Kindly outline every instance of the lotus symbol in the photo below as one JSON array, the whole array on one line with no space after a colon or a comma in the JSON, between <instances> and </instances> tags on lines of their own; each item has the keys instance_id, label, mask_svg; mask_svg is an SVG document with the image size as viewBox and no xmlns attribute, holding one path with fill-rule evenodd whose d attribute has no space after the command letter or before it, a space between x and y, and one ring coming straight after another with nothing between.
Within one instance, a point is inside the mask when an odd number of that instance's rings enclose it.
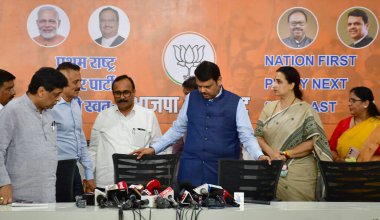
<instances>
[{"instance_id":1,"label":"lotus symbol","mask_svg":"<svg viewBox=\"0 0 380 220\"><path fill-rule=\"evenodd\" d=\"M200 46L196 45L192 47L189 45L186 47L182 45L176 46L178 45L173 45L174 49L175 57L177 61L177 65L179 65L188 69L187 75L183 76L185 80L190 77L191 69L193 67L195 67L199 65L202 60L204 56L204 51L205 45Z\"/></svg>"}]
</instances>

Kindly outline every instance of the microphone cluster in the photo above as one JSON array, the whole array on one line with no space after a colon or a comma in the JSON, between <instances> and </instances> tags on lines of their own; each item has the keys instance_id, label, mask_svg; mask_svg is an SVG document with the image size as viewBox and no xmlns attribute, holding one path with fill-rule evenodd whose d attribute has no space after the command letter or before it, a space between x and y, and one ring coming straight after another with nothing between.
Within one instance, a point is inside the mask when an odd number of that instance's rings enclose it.
<instances>
[{"instance_id":1,"label":"microphone cluster","mask_svg":"<svg viewBox=\"0 0 380 220\"><path fill-rule=\"evenodd\" d=\"M185 182L180 184L178 190L169 186L162 186L156 178L147 183L145 188L142 184L132 184L129 187L125 181L105 187L105 193L95 189L95 204L102 208L109 207L125 210L148 207L161 209L170 208L190 207L193 208L205 207L212 208L223 208L228 206L239 207L239 204L235 202L234 198L224 189L220 186L209 184L204 184L195 188L189 183Z\"/></svg>"}]
</instances>

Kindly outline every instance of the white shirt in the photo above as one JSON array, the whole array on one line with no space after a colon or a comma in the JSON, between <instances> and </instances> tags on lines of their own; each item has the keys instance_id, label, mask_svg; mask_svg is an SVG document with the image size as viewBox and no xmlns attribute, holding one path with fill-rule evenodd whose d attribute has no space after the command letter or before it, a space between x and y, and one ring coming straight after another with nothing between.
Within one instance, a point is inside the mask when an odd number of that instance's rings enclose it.
<instances>
[{"instance_id":1,"label":"white shirt","mask_svg":"<svg viewBox=\"0 0 380 220\"><path fill-rule=\"evenodd\" d=\"M366 37L367 37L368 34L365 35L360 39L354 42L353 45L355 45L359 43L361 41Z\"/></svg>"},{"instance_id":2,"label":"white shirt","mask_svg":"<svg viewBox=\"0 0 380 220\"><path fill-rule=\"evenodd\" d=\"M158 121L153 110L142 107L135 104L131 112L126 117L121 113L115 105L101 112L96 119L91 134L89 153L94 165L95 179L97 187L104 187L114 183L114 171L112 158L112 154L116 153L127 154L142 147L148 147L157 141L162 135Z\"/></svg>"},{"instance_id":3,"label":"white shirt","mask_svg":"<svg viewBox=\"0 0 380 220\"><path fill-rule=\"evenodd\" d=\"M111 45L118 36L119 35L114 35L116 36L107 39L103 37L102 37L101 41L101 45L106 47L110 47Z\"/></svg>"},{"instance_id":4,"label":"white shirt","mask_svg":"<svg viewBox=\"0 0 380 220\"><path fill-rule=\"evenodd\" d=\"M4 107L1 103L0 106L0 112Z\"/></svg>"}]
</instances>

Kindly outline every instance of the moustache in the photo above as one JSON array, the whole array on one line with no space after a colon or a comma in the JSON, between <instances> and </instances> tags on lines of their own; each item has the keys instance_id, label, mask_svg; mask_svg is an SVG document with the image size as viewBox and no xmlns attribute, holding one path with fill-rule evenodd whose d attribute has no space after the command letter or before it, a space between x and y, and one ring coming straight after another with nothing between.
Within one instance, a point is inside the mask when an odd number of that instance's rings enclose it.
<instances>
[{"instance_id":1,"label":"moustache","mask_svg":"<svg viewBox=\"0 0 380 220\"><path fill-rule=\"evenodd\" d=\"M303 29L299 28L294 28L293 31L303 31Z\"/></svg>"},{"instance_id":2,"label":"moustache","mask_svg":"<svg viewBox=\"0 0 380 220\"><path fill-rule=\"evenodd\" d=\"M79 92L80 90L80 88L75 89L76 92Z\"/></svg>"},{"instance_id":3,"label":"moustache","mask_svg":"<svg viewBox=\"0 0 380 220\"><path fill-rule=\"evenodd\" d=\"M123 103L123 102L127 103L129 101L125 99L121 99L116 102L118 103Z\"/></svg>"}]
</instances>

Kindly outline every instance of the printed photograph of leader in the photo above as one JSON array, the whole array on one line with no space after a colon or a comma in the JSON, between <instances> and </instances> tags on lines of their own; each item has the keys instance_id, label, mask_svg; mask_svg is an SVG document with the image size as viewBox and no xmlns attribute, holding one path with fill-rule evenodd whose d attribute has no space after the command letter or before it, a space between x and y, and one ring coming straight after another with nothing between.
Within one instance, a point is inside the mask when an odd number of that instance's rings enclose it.
<instances>
[{"instance_id":1,"label":"printed photograph of leader","mask_svg":"<svg viewBox=\"0 0 380 220\"><path fill-rule=\"evenodd\" d=\"M337 34L341 42L348 47L354 49L358 49L368 47L374 41L377 36L378 32L378 22L376 17L374 13L368 9L363 7L352 7L343 12L340 16L337 23Z\"/></svg>"},{"instance_id":2,"label":"printed photograph of leader","mask_svg":"<svg viewBox=\"0 0 380 220\"><path fill-rule=\"evenodd\" d=\"M108 48L112 48L117 47L125 42L129 34L130 30L130 23L127 15L120 9L114 6L103 6L94 11L90 17L88 24L89 33L94 42L103 47Z\"/></svg>"},{"instance_id":3,"label":"printed photograph of leader","mask_svg":"<svg viewBox=\"0 0 380 220\"><path fill-rule=\"evenodd\" d=\"M46 47L54 47L59 45L64 42L69 33L70 29L70 23L68 17L64 11L58 7L53 5L41 5L33 10L28 17L27 26L28 31L29 35L34 42L41 46Z\"/></svg>"},{"instance_id":4,"label":"printed photograph of leader","mask_svg":"<svg viewBox=\"0 0 380 220\"><path fill-rule=\"evenodd\" d=\"M317 36L318 32L318 23L317 19L313 13L309 9L298 7L287 9L281 16L278 21L277 28L278 35L282 43L288 47L294 49L302 49L307 47L313 43Z\"/></svg>"}]
</instances>

